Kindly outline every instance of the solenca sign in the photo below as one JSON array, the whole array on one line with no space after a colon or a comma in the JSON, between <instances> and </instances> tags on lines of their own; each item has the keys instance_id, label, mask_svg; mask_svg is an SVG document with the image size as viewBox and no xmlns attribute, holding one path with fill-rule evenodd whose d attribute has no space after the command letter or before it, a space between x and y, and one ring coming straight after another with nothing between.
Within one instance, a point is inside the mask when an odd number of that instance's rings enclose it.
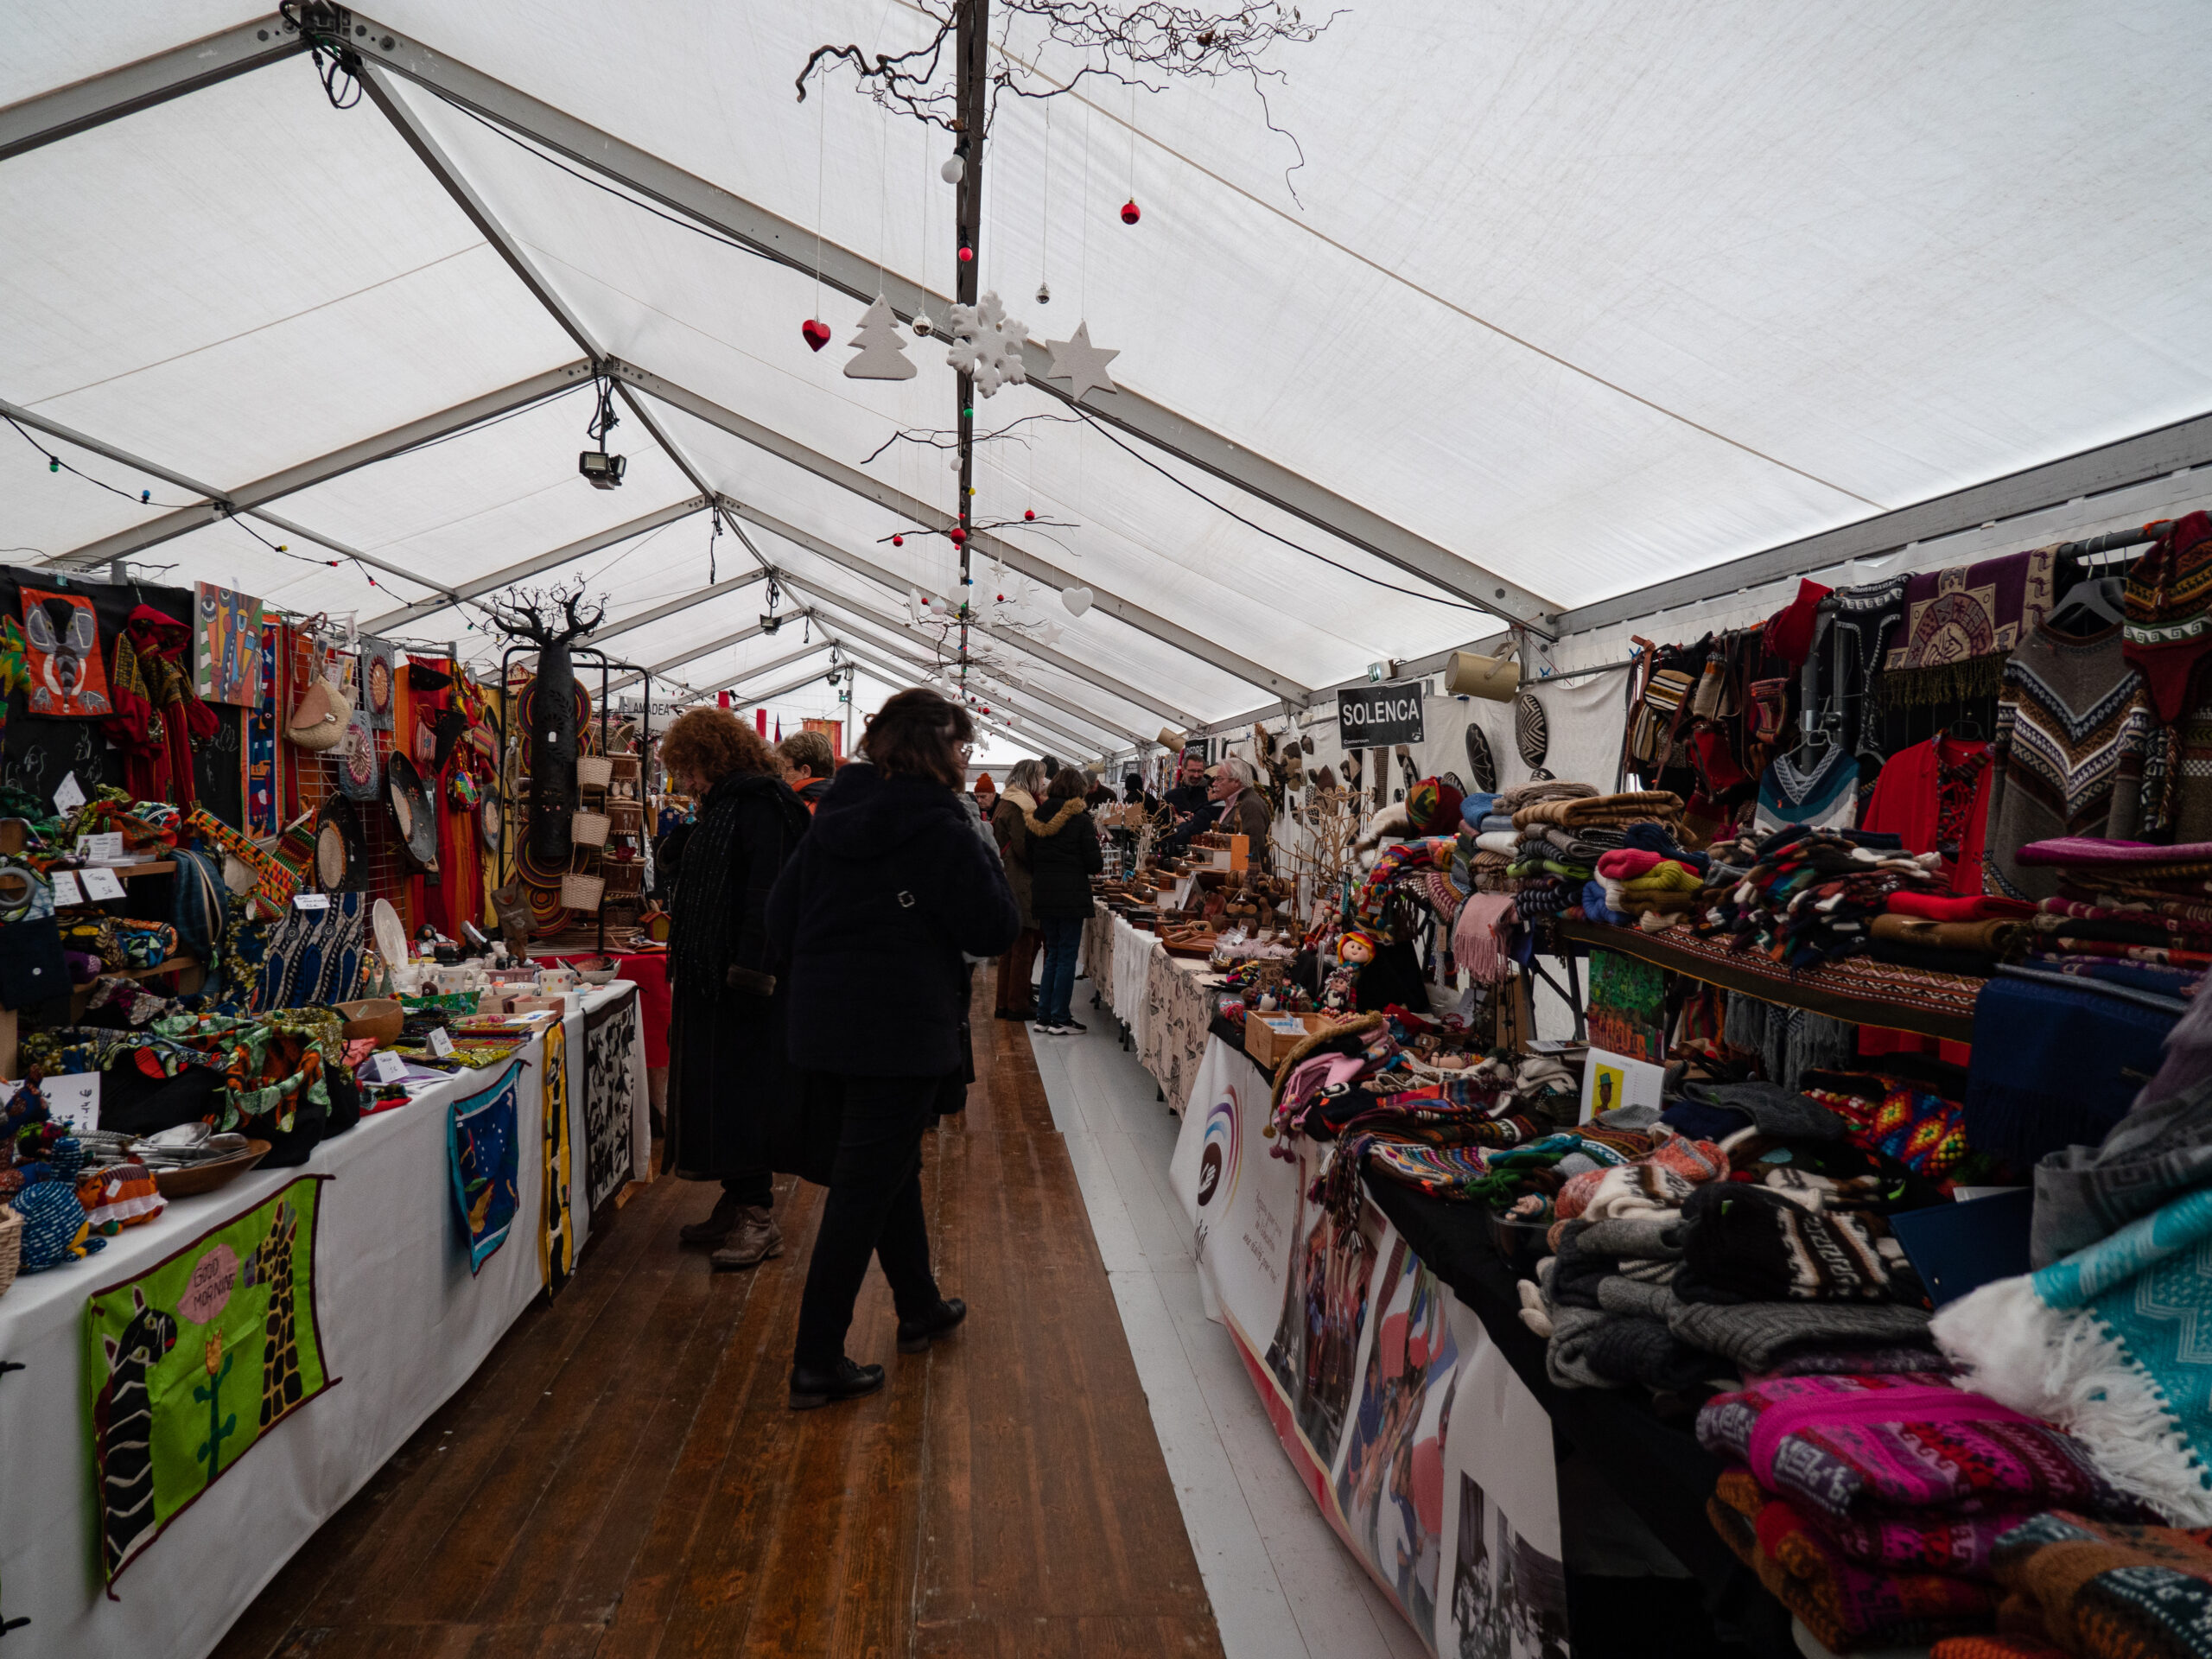
<instances>
[{"instance_id":1,"label":"solenca sign","mask_svg":"<svg viewBox=\"0 0 2212 1659\"><path fill-rule=\"evenodd\" d=\"M1425 741L1422 686L1413 682L1339 690L1338 712L1340 742L1345 749L1386 747Z\"/></svg>"}]
</instances>

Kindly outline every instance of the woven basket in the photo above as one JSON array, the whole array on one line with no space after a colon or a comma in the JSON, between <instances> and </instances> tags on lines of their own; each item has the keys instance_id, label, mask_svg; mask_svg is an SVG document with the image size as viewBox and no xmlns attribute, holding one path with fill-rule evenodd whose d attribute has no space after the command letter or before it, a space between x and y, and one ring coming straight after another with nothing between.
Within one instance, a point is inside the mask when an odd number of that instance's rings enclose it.
<instances>
[{"instance_id":1,"label":"woven basket","mask_svg":"<svg viewBox=\"0 0 2212 1659\"><path fill-rule=\"evenodd\" d=\"M563 874L561 884L561 899L564 907L594 914L601 907L605 888L605 879L596 874Z\"/></svg>"},{"instance_id":2,"label":"woven basket","mask_svg":"<svg viewBox=\"0 0 2212 1659\"><path fill-rule=\"evenodd\" d=\"M610 758L597 756L582 756L576 760L576 780L579 787L588 789L605 789L611 780L613 763Z\"/></svg>"},{"instance_id":3,"label":"woven basket","mask_svg":"<svg viewBox=\"0 0 2212 1659\"><path fill-rule=\"evenodd\" d=\"M3 1296L16 1280L21 1257L21 1243L24 1225L22 1217L10 1205L0 1204L0 1296Z\"/></svg>"},{"instance_id":4,"label":"woven basket","mask_svg":"<svg viewBox=\"0 0 2212 1659\"><path fill-rule=\"evenodd\" d=\"M612 830L612 819L607 813L580 811L572 814L571 839L575 845L586 847L603 847L607 842Z\"/></svg>"}]
</instances>

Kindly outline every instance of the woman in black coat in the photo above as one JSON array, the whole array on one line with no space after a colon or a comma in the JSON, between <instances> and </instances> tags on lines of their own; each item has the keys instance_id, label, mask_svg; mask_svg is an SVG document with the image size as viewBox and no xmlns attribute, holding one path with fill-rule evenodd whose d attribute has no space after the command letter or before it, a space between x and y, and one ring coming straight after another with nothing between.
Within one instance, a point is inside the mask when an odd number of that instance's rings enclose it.
<instances>
[{"instance_id":1,"label":"woman in black coat","mask_svg":"<svg viewBox=\"0 0 2212 1659\"><path fill-rule=\"evenodd\" d=\"M861 745L864 760L842 768L817 807L811 829L768 899L767 925L772 948L789 964L791 1063L823 1077L842 1107L839 1138L798 1320L789 1404L798 1410L862 1395L883 1385L883 1367L855 1365L842 1348L871 1252L878 1257L894 1296L899 1352L922 1352L964 1319L964 1303L942 1298L931 1272L920 1180L922 1134L934 1122L940 1086L963 1065L959 1032L969 988L966 955L987 958L1006 950L1020 929L1020 916L999 861L958 798L973 724L960 707L929 690L896 693L873 718Z\"/></svg>"},{"instance_id":2,"label":"woman in black coat","mask_svg":"<svg viewBox=\"0 0 2212 1659\"><path fill-rule=\"evenodd\" d=\"M675 887L667 971L672 992L668 1162L681 1179L721 1181L722 1194L709 1217L680 1229L684 1243L715 1246L715 1268L749 1268L782 1250L765 1139L782 1095L797 1086L785 1059L788 996L773 976L765 916L770 890L809 826L807 810L782 779L780 759L755 729L724 709L699 709L678 717L662 742L662 760L700 798Z\"/></svg>"},{"instance_id":3,"label":"woman in black coat","mask_svg":"<svg viewBox=\"0 0 2212 1659\"><path fill-rule=\"evenodd\" d=\"M1045 800L1024 822L1031 868L1032 908L1044 939L1045 960L1039 995L1039 1016L1033 1029L1040 1034L1065 1035L1088 1029L1073 1020L1070 1007L1084 922L1094 912L1090 877L1103 871L1103 861L1096 826L1085 804L1084 774L1065 768L1052 780Z\"/></svg>"}]
</instances>

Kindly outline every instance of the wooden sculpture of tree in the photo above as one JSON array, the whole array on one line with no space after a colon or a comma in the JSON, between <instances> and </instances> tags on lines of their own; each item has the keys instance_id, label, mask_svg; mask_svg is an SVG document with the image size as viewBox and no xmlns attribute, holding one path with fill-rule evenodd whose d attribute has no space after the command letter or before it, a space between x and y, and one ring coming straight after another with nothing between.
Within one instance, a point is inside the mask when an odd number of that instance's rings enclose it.
<instances>
[{"instance_id":1,"label":"wooden sculpture of tree","mask_svg":"<svg viewBox=\"0 0 2212 1659\"><path fill-rule=\"evenodd\" d=\"M588 613L582 579L573 589L513 590L492 601L491 621L508 639L537 646L528 747L531 781L529 843L535 860L546 868L565 865L572 852L571 820L576 804L576 762L579 733L572 652L577 641L588 636L604 618L604 600L591 601Z\"/></svg>"}]
</instances>

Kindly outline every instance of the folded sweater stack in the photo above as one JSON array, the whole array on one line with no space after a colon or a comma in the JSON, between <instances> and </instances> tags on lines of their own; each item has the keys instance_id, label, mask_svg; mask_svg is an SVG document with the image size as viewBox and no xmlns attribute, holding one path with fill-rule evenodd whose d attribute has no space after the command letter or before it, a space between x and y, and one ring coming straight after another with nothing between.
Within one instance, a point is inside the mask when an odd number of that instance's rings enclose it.
<instances>
[{"instance_id":1,"label":"folded sweater stack","mask_svg":"<svg viewBox=\"0 0 2212 1659\"><path fill-rule=\"evenodd\" d=\"M1681 797L1669 791L1645 791L1534 801L1514 810L1515 828L1525 830L1534 824L1552 824L1572 830L1596 827L1618 828L1649 820L1672 823L1680 822L1683 804Z\"/></svg>"},{"instance_id":2,"label":"folded sweater stack","mask_svg":"<svg viewBox=\"0 0 2212 1659\"><path fill-rule=\"evenodd\" d=\"M2007 1593L1998 1611L1999 1633L1941 1641L1933 1648L1930 1659L2056 1659L2063 1654L2088 1659L2197 1659L2207 1651L2206 1632L2212 1628L2212 1533L2125 1524L2057 1510L2034 1516L1996 1538L1993 1550L1994 1577Z\"/></svg>"},{"instance_id":3,"label":"folded sweater stack","mask_svg":"<svg viewBox=\"0 0 2212 1659\"><path fill-rule=\"evenodd\" d=\"M1756 951L1794 969L1815 967L1868 948L1871 919L1885 912L1891 896L1902 889L1942 890L1936 855L1911 855L1869 841L1895 841L1853 831L1808 830L1794 825L1760 842L1749 873L1730 885L1726 877L1707 885L1697 926L1707 936L1726 938L1733 949Z\"/></svg>"}]
</instances>

